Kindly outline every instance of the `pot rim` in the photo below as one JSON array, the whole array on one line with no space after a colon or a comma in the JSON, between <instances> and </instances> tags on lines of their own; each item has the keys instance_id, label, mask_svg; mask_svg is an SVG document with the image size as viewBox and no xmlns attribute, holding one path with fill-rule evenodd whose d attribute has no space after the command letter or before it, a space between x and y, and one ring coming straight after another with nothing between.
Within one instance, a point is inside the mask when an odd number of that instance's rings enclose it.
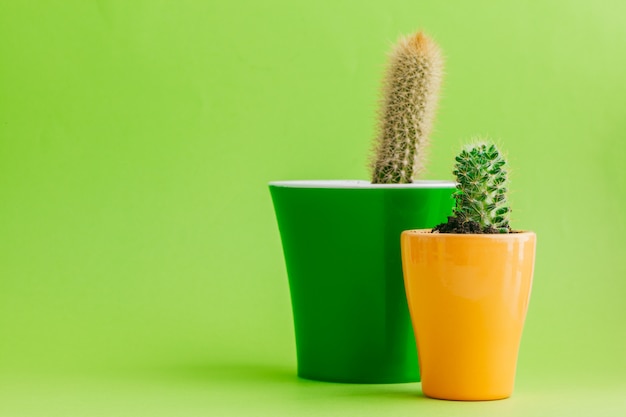
<instances>
[{"instance_id":1,"label":"pot rim","mask_svg":"<svg viewBox=\"0 0 626 417\"><path fill-rule=\"evenodd\" d=\"M431 238L442 238L446 237L467 238L494 239L511 239L517 237L523 237L535 235L537 234L533 231L527 230L514 230L513 233L489 234L475 234L469 233L465 234L455 233L431 233L432 228L426 229L416 229L406 230L402 232L402 235L409 236L413 236L418 235Z\"/></svg>"},{"instance_id":2,"label":"pot rim","mask_svg":"<svg viewBox=\"0 0 626 417\"><path fill-rule=\"evenodd\" d=\"M353 189L378 189L401 188L412 189L435 188L456 188L456 182L447 180L418 180L408 184L373 184L369 181L361 180L291 180L289 181L274 181L268 183L270 187L306 188L314 188Z\"/></svg>"}]
</instances>

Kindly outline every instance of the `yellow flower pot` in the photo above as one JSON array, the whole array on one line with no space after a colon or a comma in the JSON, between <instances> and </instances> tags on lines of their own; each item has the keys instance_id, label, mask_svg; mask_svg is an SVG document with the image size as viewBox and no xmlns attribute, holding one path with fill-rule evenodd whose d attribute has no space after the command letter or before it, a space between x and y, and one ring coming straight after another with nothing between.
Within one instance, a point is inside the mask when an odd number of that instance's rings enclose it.
<instances>
[{"instance_id":1,"label":"yellow flower pot","mask_svg":"<svg viewBox=\"0 0 626 417\"><path fill-rule=\"evenodd\" d=\"M452 400L491 400L507 398L513 391L519 346L531 291L535 255L536 235L532 232L504 234L433 234L429 229L404 231L401 238L404 281L409 308L417 344L422 380L422 392L428 397Z\"/></svg>"}]
</instances>

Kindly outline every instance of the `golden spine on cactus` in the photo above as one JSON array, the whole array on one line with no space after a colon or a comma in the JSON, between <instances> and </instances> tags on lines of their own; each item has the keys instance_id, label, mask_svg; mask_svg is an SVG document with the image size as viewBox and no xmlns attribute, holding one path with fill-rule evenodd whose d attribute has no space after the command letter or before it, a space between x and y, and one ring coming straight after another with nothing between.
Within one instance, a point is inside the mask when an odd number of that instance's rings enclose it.
<instances>
[{"instance_id":1,"label":"golden spine on cactus","mask_svg":"<svg viewBox=\"0 0 626 417\"><path fill-rule=\"evenodd\" d=\"M425 151L428 144L437 107L443 72L443 58L439 47L421 31L416 34L400 38L391 53L389 63L383 83L381 103L374 157L371 164L372 183L411 183L424 169Z\"/></svg>"}]
</instances>

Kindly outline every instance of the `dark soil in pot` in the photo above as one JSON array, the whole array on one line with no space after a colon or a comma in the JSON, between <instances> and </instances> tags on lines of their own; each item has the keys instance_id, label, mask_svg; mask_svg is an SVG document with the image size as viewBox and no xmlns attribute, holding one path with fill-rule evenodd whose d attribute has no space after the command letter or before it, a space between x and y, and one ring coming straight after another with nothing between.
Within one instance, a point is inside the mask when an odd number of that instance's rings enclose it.
<instances>
[{"instance_id":1,"label":"dark soil in pot","mask_svg":"<svg viewBox=\"0 0 626 417\"><path fill-rule=\"evenodd\" d=\"M432 233L466 234L498 234L503 233L491 226L483 229L478 222L472 221L468 221L462 222L454 216L449 216L447 223L440 224L433 228ZM510 227L508 233L513 233Z\"/></svg>"}]
</instances>

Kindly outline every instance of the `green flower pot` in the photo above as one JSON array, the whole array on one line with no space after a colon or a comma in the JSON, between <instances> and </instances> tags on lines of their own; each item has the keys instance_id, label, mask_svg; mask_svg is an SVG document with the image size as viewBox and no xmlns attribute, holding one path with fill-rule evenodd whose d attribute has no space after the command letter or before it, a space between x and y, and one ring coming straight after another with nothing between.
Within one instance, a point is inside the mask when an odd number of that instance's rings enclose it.
<instances>
[{"instance_id":1,"label":"green flower pot","mask_svg":"<svg viewBox=\"0 0 626 417\"><path fill-rule=\"evenodd\" d=\"M447 220L454 205L453 194L455 183L446 181L424 181L403 185L374 185L364 181L289 181L269 183L281 237L289 282L294 320L297 353L298 375L303 378L325 381L356 383L397 383L420 381L415 342L404 289L399 236L403 230L430 228Z\"/></svg>"}]
</instances>

